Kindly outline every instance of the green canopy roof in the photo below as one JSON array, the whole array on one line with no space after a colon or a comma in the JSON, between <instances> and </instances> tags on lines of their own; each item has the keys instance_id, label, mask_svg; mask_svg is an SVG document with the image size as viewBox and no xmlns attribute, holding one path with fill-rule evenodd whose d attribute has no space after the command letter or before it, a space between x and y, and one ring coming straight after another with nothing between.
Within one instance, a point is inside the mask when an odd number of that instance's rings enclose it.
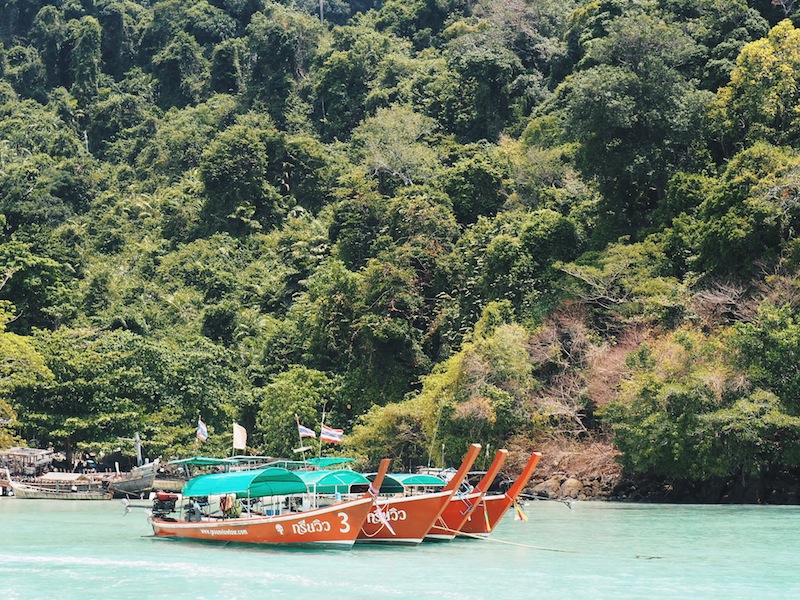
<instances>
[{"instance_id":1,"label":"green canopy roof","mask_svg":"<svg viewBox=\"0 0 800 600\"><path fill-rule=\"evenodd\" d=\"M432 475L420 474L387 474L380 489L380 493L392 494L403 493L406 487L445 487L445 482L441 479ZM369 480L373 481L376 476L375 472L367 475Z\"/></svg>"},{"instance_id":2,"label":"green canopy roof","mask_svg":"<svg viewBox=\"0 0 800 600\"><path fill-rule=\"evenodd\" d=\"M313 458L306 460L287 460L283 459L275 460L269 464L273 466L277 466L293 470L299 469L304 470L310 467L318 469L323 469L332 466L356 462L354 458L328 457L321 457L319 458Z\"/></svg>"},{"instance_id":3,"label":"green canopy roof","mask_svg":"<svg viewBox=\"0 0 800 600\"><path fill-rule=\"evenodd\" d=\"M364 486L364 490L369 486L370 480L362 474L351 470L319 470L315 471L297 471L295 472L310 490L325 494L342 493L347 493L351 491L351 487L357 485Z\"/></svg>"},{"instance_id":4,"label":"green canopy roof","mask_svg":"<svg viewBox=\"0 0 800 600\"><path fill-rule=\"evenodd\" d=\"M260 462L275 461L274 457L269 456L247 455L235 455L224 459L235 463Z\"/></svg>"},{"instance_id":5,"label":"green canopy roof","mask_svg":"<svg viewBox=\"0 0 800 600\"><path fill-rule=\"evenodd\" d=\"M280 468L271 467L264 469L239 471L202 475L194 478L187 482L183 489L182 494L188 497L229 494L235 494L239 497L254 497L284 495L303 493L307 491L306 484L300 479L296 473Z\"/></svg>"}]
</instances>

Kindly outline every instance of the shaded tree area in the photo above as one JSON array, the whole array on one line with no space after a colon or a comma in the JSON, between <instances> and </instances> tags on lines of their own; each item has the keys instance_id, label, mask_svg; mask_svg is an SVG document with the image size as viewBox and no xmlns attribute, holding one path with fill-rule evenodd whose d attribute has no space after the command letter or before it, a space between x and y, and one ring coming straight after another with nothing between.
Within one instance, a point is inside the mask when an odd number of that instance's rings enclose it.
<instances>
[{"instance_id":1,"label":"shaded tree area","mask_svg":"<svg viewBox=\"0 0 800 600\"><path fill-rule=\"evenodd\" d=\"M702 481L744 478L762 482L798 468L796 374L788 365L796 352L800 162L798 143L799 38L795 3L700 0L486 0L342 1L313 1L100 1L79 3L9 0L0 11L0 446L34 439L73 451L107 451L135 430L142 432L154 456L192 453L194 423L200 415L210 428L209 452L227 453L231 420L246 425L254 452L290 454L296 415L308 426L321 420L346 430L346 451L373 463L387 454L403 465L455 462L470 441L527 451L546 443L615 444L626 471L690 486Z\"/></svg>"}]
</instances>

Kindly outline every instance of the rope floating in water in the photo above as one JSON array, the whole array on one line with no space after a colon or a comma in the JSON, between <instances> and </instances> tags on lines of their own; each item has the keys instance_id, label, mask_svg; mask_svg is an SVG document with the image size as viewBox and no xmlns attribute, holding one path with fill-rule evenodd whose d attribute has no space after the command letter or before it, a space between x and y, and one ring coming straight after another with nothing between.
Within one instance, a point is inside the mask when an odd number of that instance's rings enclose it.
<instances>
[{"instance_id":1,"label":"rope floating in water","mask_svg":"<svg viewBox=\"0 0 800 600\"><path fill-rule=\"evenodd\" d=\"M573 550L569 550L537 546L492 538L467 533L447 528L442 528L449 533L452 533L460 537L464 537L497 543L532 549L546 551L565 553L571 553L580 554L581 552Z\"/></svg>"}]
</instances>

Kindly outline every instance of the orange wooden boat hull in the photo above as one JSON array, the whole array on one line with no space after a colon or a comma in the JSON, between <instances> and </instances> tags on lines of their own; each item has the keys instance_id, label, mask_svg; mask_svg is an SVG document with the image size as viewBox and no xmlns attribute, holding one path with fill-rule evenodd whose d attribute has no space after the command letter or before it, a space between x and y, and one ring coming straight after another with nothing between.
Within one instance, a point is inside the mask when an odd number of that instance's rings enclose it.
<instances>
[{"instance_id":1,"label":"orange wooden boat hull","mask_svg":"<svg viewBox=\"0 0 800 600\"><path fill-rule=\"evenodd\" d=\"M425 536L425 539L429 541L445 541L452 540L460 529L465 521L474 510L484 494L479 491L460 496L456 496L451 498L441 515L435 521L433 525Z\"/></svg>"},{"instance_id":2,"label":"orange wooden boat hull","mask_svg":"<svg viewBox=\"0 0 800 600\"><path fill-rule=\"evenodd\" d=\"M493 495L489 496L485 496L476 510L470 516L467 521L462 527L460 531L472 535L485 536L489 534L499 522L513 503L513 501L506 495Z\"/></svg>"},{"instance_id":3,"label":"orange wooden boat hull","mask_svg":"<svg viewBox=\"0 0 800 600\"><path fill-rule=\"evenodd\" d=\"M421 543L430 528L449 502L452 495L452 491L443 491L423 495L381 499L377 500L377 507L373 507L363 524L357 538L357 543L373 543L406 544L413 545ZM378 508L382 512L385 520L391 526L392 532L381 519L378 513Z\"/></svg>"},{"instance_id":4,"label":"orange wooden boat hull","mask_svg":"<svg viewBox=\"0 0 800 600\"><path fill-rule=\"evenodd\" d=\"M507 457L508 453L507 449L499 449L496 454L489 468L480 481L472 491L466 494L452 496L448 505L438 518L424 539L428 541L449 541L453 539L479 505L484 497L486 490L491 486Z\"/></svg>"},{"instance_id":5,"label":"orange wooden boat hull","mask_svg":"<svg viewBox=\"0 0 800 600\"><path fill-rule=\"evenodd\" d=\"M478 506L459 530L463 533L474 536L488 536L494 529L508 510L514 503L519 495L530 480L541 457L541 453L535 452L531 456L522 473L506 494L500 494L486 495Z\"/></svg>"},{"instance_id":6,"label":"orange wooden boat hull","mask_svg":"<svg viewBox=\"0 0 800 600\"><path fill-rule=\"evenodd\" d=\"M359 543L366 542L404 544L417 544L421 543L437 518L442 513L471 468L480 451L480 444L471 444L457 472L441 491L422 495L376 499L376 504L365 521L357 539Z\"/></svg>"},{"instance_id":7,"label":"orange wooden boat hull","mask_svg":"<svg viewBox=\"0 0 800 600\"><path fill-rule=\"evenodd\" d=\"M206 518L200 522L175 521L158 518L150 519L156 537L259 544L352 547L361 528L373 504L371 496L312 510L275 516L245 516L227 519Z\"/></svg>"}]
</instances>

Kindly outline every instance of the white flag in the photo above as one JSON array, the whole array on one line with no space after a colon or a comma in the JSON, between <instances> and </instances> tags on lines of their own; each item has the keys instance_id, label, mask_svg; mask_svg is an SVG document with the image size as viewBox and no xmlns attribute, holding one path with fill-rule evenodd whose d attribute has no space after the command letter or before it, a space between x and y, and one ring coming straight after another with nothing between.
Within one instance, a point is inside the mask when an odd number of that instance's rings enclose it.
<instances>
[{"instance_id":1,"label":"white flag","mask_svg":"<svg viewBox=\"0 0 800 600\"><path fill-rule=\"evenodd\" d=\"M242 426L234 422L233 425L233 448L245 450L246 448L247 434L246 429Z\"/></svg>"}]
</instances>

